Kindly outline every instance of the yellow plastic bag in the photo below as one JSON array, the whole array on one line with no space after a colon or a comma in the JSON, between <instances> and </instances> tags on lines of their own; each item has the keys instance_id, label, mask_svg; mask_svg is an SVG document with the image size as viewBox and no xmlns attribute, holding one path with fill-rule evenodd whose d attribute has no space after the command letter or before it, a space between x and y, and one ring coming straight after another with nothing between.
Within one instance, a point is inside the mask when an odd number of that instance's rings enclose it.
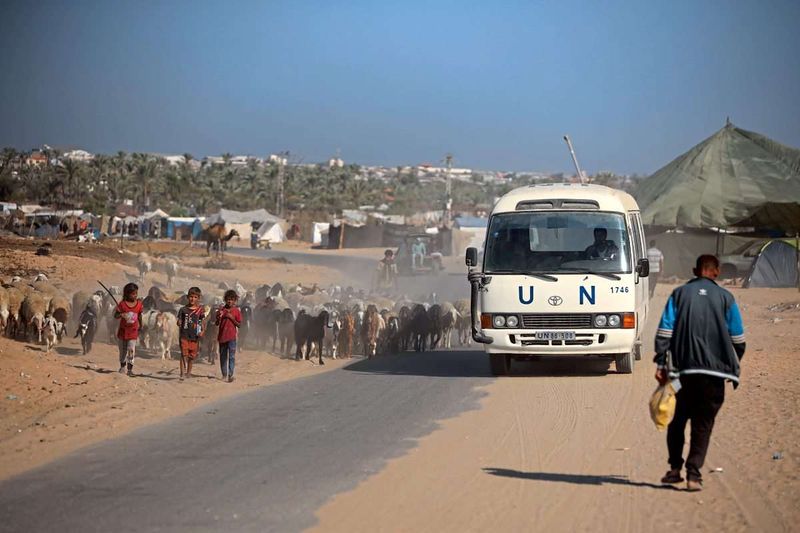
<instances>
[{"instance_id":1,"label":"yellow plastic bag","mask_svg":"<svg viewBox=\"0 0 800 533\"><path fill-rule=\"evenodd\" d=\"M676 391L671 381L664 385L660 385L656 388L649 401L650 415L658 430L662 431L667 428L674 416L676 404Z\"/></svg>"}]
</instances>

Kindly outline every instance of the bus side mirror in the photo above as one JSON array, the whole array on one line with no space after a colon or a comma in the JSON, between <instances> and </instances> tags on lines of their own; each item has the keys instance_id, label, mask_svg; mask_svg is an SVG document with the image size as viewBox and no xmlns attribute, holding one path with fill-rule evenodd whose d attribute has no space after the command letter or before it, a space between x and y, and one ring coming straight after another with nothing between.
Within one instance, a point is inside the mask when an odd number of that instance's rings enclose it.
<instances>
[{"instance_id":1,"label":"bus side mirror","mask_svg":"<svg viewBox=\"0 0 800 533\"><path fill-rule=\"evenodd\" d=\"M474 247L470 247L466 249L466 253L465 262L467 267L473 267L477 266L477 249Z\"/></svg>"},{"instance_id":2,"label":"bus side mirror","mask_svg":"<svg viewBox=\"0 0 800 533\"><path fill-rule=\"evenodd\" d=\"M649 259L643 258L638 260L636 270L640 277L648 277L650 272Z\"/></svg>"}]
</instances>

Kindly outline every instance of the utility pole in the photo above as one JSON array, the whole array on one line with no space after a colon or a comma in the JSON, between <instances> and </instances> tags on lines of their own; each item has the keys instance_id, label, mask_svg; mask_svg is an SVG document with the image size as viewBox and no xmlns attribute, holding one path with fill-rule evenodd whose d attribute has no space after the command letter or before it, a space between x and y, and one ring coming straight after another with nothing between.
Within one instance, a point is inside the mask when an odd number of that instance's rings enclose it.
<instances>
[{"instance_id":1,"label":"utility pole","mask_svg":"<svg viewBox=\"0 0 800 533\"><path fill-rule=\"evenodd\" d=\"M444 221L446 226L449 227L451 220L452 198L452 190L451 173L453 158L452 154L449 153L445 155L446 171L446 200Z\"/></svg>"},{"instance_id":2,"label":"utility pole","mask_svg":"<svg viewBox=\"0 0 800 533\"><path fill-rule=\"evenodd\" d=\"M278 166L277 181L276 210L276 216L283 217L285 195L284 176L285 167L288 162L289 151L282 151L277 154L278 156L277 162Z\"/></svg>"}]
</instances>

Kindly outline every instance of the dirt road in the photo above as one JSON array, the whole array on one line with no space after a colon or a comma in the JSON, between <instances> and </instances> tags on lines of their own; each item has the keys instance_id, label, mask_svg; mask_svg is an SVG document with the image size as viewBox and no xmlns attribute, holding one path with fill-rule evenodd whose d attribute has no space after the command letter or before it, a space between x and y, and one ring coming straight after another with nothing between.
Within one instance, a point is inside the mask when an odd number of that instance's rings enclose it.
<instances>
[{"instance_id":1,"label":"dirt road","mask_svg":"<svg viewBox=\"0 0 800 533\"><path fill-rule=\"evenodd\" d=\"M350 492L335 497L318 512L318 531L666 531L670 530L793 531L800 517L798 473L798 395L800 388L793 358L800 346L796 330L800 323L800 311L769 312L769 303L798 297L792 290L745 291L735 291L747 317L749 351L744 360L742 386L735 392L728 386L726 402L718 419L704 473L707 490L696 494L659 487L658 480L667 468L665 434L655 431L644 404L654 386L652 363L643 359L632 376L614 374L603 361L543 361L517 366L518 376L495 380L485 388L481 408L444 422L442 429L420 440L419 446ZM661 310L669 289L661 288L653 309ZM653 339L656 319L649 322L645 338Z\"/></svg>"}]
</instances>

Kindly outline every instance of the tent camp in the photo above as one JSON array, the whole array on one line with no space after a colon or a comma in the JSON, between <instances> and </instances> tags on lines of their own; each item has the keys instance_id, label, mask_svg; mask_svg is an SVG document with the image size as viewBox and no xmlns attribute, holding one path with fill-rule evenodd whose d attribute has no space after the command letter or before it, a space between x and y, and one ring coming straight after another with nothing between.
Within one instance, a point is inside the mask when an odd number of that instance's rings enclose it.
<instances>
[{"instance_id":1,"label":"tent camp","mask_svg":"<svg viewBox=\"0 0 800 533\"><path fill-rule=\"evenodd\" d=\"M798 270L798 252L795 241L785 240L775 240L767 242L761 249L753 263L750 271L742 287L764 287L785 288L798 286L800 282Z\"/></svg>"},{"instance_id":2,"label":"tent camp","mask_svg":"<svg viewBox=\"0 0 800 533\"><path fill-rule=\"evenodd\" d=\"M762 135L741 129L728 122L722 129L671 162L642 182L636 194L637 201L643 209L642 218L645 225L672 228L725 228L746 226L789 231L800 224L800 150L780 144Z\"/></svg>"},{"instance_id":3,"label":"tent camp","mask_svg":"<svg viewBox=\"0 0 800 533\"><path fill-rule=\"evenodd\" d=\"M285 238L285 234L280 224L276 222L264 222L258 229L256 233L259 242L268 242L272 244L284 242Z\"/></svg>"}]
</instances>

